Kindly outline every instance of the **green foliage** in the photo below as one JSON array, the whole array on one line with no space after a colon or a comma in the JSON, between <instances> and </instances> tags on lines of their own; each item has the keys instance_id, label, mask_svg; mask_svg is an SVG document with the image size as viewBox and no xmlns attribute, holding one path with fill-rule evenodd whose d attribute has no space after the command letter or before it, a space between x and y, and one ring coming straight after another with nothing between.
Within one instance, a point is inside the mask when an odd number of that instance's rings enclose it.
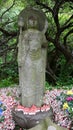
<instances>
[{"instance_id":1,"label":"green foliage","mask_svg":"<svg viewBox=\"0 0 73 130\"><path fill-rule=\"evenodd\" d=\"M3 70L1 66L0 71L0 76L1 74L0 81L0 87L2 87L9 86L14 84L18 84L18 67L16 61L14 65L13 63L8 65L6 65L8 66L3 68Z\"/></svg>"},{"instance_id":2,"label":"green foliage","mask_svg":"<svg viewBox=\"0 0 73 130\"><path fill-rule=\"evenodd\" d=\"M16 84L18 84L18 68L16 63L14 64L10 64L9 66L2 68L4 69L0 68L0 75L1 73L0 82L0 87L6 87Z\"/></svg>"},{"instance_id":3,"label":"green foliage","mask_svg":"<svg viewBox=\"0 0 73 130\"><path fill-rule=\"evenodd\" d=\"M45 90L49 90L47 89L52 90L53 88L53 86L51 85L46 81L45 82Z\"/></svg>"},{"instance_id":4,"label":"green foliage","mask_svg":"<svg viewBox=\"0 0 73 130\"><path fill-rule=\"evenodd\" d=\"M3 42L5 39L6 43L4 42L3 46L1 47L0 45L0 51L1 53L2 50L3 54L0 53L1 55L0 56L0 87L9 86L16 83L17 85L18 83L18 70L17 61L16 57L17 59L17 53L16 55L17 50L15 49L17 42L17 37L14 37L10 38L4 34L0 32L0 38ZM14 0L3 0L1 1L0 2L1 4L0 5L1 9L0 7L0 16L2 16L2 21L0 21L0 27L7 31L8 32L18 31L18 26L17 21L19 12L25 7L25 4L23 4L22 1L19 1L19 2L16 0L15 1L15 3L13 7L11 8L10 8L12 5ZM5 51L8 47L8 49L5 53ZM4 13L3 17L2 14L2 13ZM6 39L8 38L9 40ZM25 3L25 1L23 2Z\"/></svg>"},{"instance_id":5,"label":"green foliage","mask_svg":"<svg viewBox=\"0 0 73 130\"><path fill-rule=\"evenodd\" d=\"M65 88L72 87L73 81L73 65L68 64L63 54L57 54L57 60L53 60L52 55L53 54L55 54L57 47L56 49L54 45L52 42L48 42L48 59L49 65L52 60L54 61L53 64L50 65L54 72L57 77L56 85L55 88L61 88L59 87ZM13 59L17 57L17 55L14 48L12 50L8 50L6 57L4 59L4 52L2 57L1 55L0 57L0 86L6 86L10 85L14 83L18 83L18 72L17 59ZM3 15L2 20L2 22L0 18L0 27L1 27L9 32L13 32L14 31L18 32L18 23L17 25L18 16L21 10L27 6L35 6L41 8L43 7L41 6L36 5L35 0L15 0L15 2L14 6ZM71 3L65 2L64 3L60 9L59 12L58 17L59 15L59 20L60 26L64 25L66 21L70 18L73 13L73 11L70 6L71 6ZM51 36L54 40L57 29L52 13L48 11L48 10L44 8L43 11L47 13L46 14L48 21L48 31L47 31L50 37ZM3 12L7 10L13 3L13 0L0 0L0 16L1 16ZM17 37L13 37L8 41L7 41L5 45L3 43L2 49L0 46L0 49L1 51L7 47L12 47L17 44ZM72 34L68 36L67 40L67 44L66 45L71 51L72 53L73 49L73 32ZM52 9L53 9L55 1L49 0L40 0L40 1L48 6ZM62 46L64 38L64 37L68 32L71 29L69 28L62 33L60 37L60 42ZM4 40L8 38L6 35L2 35L2 33L0 30L0 40L4 41ZM46 82L45 84L47 90L49 88L50 90L55 87L49 84L51 83ZM2 64L6 66L4 67L2 67ZM71 19L71 22L73 22L73 19ZM72 25L71 30L73 27ZM11 65L10 63L11 61ZM58 50L57 51L58 53Z\"/></svg>"},{"instance_id":6,"label":"green foliage","mask_svg":"<svg viewBox=\"0 0 73 130\"><path fill-rule=\"evenodd\" d=\"M45 90L50 90L57 89L61 89L68 90L73 88L73 84L67 85L63 85L59 82L56 83L56 85L49 84L46 80L45 85Z\"/></svg>"},{"instance_id":7,"label":"green foliage","mask_svg":"<svg viewBox=\"0 0 73 130\"><path fill-rule=\"evenodd\" d=\"M3 87L7 87L15 84L15 82L13 82L12 77L7 77L9 78L2 79L0 82L0 88Z\"/></svg>"},{"instance_id":8,"label":"green foliage","mask_svg":"<svg viewBox=\"0 0 73 130\"><path fill-rule=\"evenodd\" d=\"M70 63L69 65L63 55L58 59L57 63L58 69L59 67L59 72L56 73L58 73L57 82L56 84L59 86L60 84L60 86L67 85L72 85L73 83L73 75L72 77L73 73L72 75L73 71L73 64L70 65Z\"/></svg>"}]
</instances>

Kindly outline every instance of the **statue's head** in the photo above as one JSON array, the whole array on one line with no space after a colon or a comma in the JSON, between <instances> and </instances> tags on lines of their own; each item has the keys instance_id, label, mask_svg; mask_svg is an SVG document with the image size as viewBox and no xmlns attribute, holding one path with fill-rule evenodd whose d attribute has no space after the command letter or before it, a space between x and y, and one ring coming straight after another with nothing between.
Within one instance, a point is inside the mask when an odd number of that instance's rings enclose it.
<instances>
[{"instance_id":1,"label":"statue's head","mask_svg":"<svg viewBox=\"0 0 73 130\"><path fill-rule=\"evenodd\" d=\"M36 17L35 18L32 14L29 18L28 16L27 24L27 28L37 28L38 24Z\"/></svg>"},{"instance_id":2,"label":"statue's head","mask_svg":"<svg viewBox=\"0 0 73 130\"><path fill-rule=\"evenodd\" d=\"M22 26L24 30L26 30L30 28L36 29L40 31L45 33L48 27L48 23L45 15L44 12L38 9L30 7L25 8L27 9L22 10L20 14L19 15L18 20L18 24L21 28Z\"/></svg>"}]
</instances>

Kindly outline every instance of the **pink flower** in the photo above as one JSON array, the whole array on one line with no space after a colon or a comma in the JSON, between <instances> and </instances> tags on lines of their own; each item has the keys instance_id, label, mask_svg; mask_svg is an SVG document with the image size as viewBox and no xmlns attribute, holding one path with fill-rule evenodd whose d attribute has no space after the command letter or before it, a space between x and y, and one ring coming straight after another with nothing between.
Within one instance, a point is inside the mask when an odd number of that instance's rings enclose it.
<instances>
[{"instance_id":1,"label":"pink flower","mask_svg":"<svg viewBox=\"0 0 73 130\"><path fill-rule=\"evenodd\" d=\"M67 97L66 100L68 101L72 101L73 99L73 97Z\"/></svg>"}]
</instances>

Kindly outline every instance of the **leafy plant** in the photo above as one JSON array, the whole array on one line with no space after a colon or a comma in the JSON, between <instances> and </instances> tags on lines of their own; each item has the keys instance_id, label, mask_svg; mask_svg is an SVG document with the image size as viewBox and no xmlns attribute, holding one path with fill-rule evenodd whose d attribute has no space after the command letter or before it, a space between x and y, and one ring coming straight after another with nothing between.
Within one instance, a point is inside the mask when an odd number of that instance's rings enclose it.
<instances>
[{"instance_id":1,"label":"leafy plant","mask_svg":"<svg viewBox=\"0 0 73 130\"><path fill-rule=\"evenodd\" d=\"M61 103L61 109L63 109L68 117L71 119L73 119L73 91L72 90L68 90L67 93L62 92L59 97L58 95L57 97L57 101L58 99Z\"/></svg>"},{"instance_id":2,"label":"leafy plant","mask_svg":"<svg viewBox=\"0 0 73 130\"><path fill-rule=\"evenodd\" d=\"M8 87L14 85L15 83L12 78L13 77L7 77L9 78L2 79L0 82L0 88L3 87Z\"/></svg>"},{"instance_id":3,"label":"leafy plant","mask_svg":"<svg viewBox=\"0 0 73 130\"><path fill-rule=\"evenodd\" d=\"M59 69L60 70L56 69L58 70L57 73L57 80L56 84L59 86L67 86L73 84L73 75L72 77L73 69L73 64L69 65L63 55L61 55L57 62L57 66Z\"/></svg>"},{"instance_id":4,"label":"leafy plant","mask_svg":"<svg viewBox=\"0 0 73 130\"><path fill-rule=\"evenodd\" d=\"M53 88L52 84L51 86L46 80L45 83L45 89L48 90L46 89L52 90Z\"/></svg>"}]
</instances>

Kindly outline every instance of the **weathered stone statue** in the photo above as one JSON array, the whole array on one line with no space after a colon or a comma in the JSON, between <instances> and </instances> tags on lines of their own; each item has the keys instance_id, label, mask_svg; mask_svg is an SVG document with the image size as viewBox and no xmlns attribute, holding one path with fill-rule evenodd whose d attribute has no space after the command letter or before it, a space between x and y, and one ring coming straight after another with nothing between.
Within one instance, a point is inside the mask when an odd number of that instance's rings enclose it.
<instances>
[{"instance_id":1,"label":"weathered stone statue","mask_svg":"<svg viewBox=\"0 0 73 130\"><path fill-rule=\"evenodd\" d=\"M20 29L19 41L18 50L18 58L19 76L19 81L21 96L21 101L22 105L19 105L13 109L12 113L14 121L15 121L17 125L23 129L38 130L63 130L61 129L68 130L65 128L63 128L53 123L54 122L50 119L53 119L53 110L51 109L49 104L43 104L42 106L43 100L44 87L45 79L46 59L47 49L47 41L45 37L45 33L47 29L48 25L46 18L43 12L34 8L30 8L27 8L22 11L19 16L18 22Z\"/></svg>"},{"instance_id":2,"label":"weathered stone statue","mask_svg":"<svg viewBox=\"0 0 73 130\"><path fill-rule=\"evenodd\" d=\"M20 29L19 41L18 48L18 58L19 76L19 82L21 94L21 101L23 106L27 106L29 107L33 104L38 105L36 106L41 106L42 104L44 90L45 76L46 61L47 45L47 41L45 37L45 33L47 29L48 25L48 23L45 16L43 12L34 8L30 8L32 7L28 8L27 8L22 11L19 16L18 22Z\"/></svg>"}]
</instances>

